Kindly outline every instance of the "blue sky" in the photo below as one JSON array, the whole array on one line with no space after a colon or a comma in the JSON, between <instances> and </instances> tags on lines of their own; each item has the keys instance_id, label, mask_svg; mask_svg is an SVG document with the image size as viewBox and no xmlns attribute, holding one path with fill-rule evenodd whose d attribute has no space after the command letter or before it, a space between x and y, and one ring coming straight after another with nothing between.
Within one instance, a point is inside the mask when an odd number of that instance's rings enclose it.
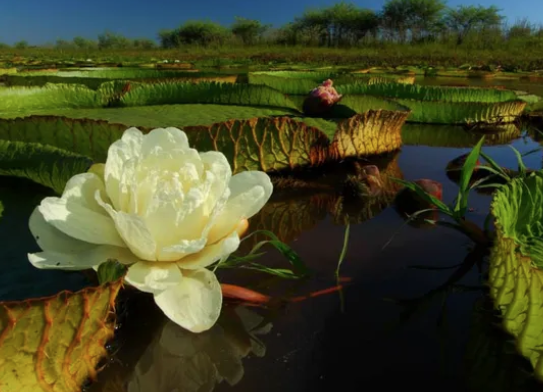
<instances>
[{"instance_id":1,"label":"blue sky","mask_svg":"<svg viewBox=\"0 0 543 392\"><path fill-rule=\"evenodd\" d=\"M11 44L19 40L26 40L33 44L52 42L59 38L70 39L78 35L88 38L94 38L106 29L134 38L139 37L156 38L157 32L163 28L175 28L188 19L208 19L228 25L233 21L234 16L259 19L264 22L279 25L289 21L309 7L334 4L335 0L166 0L0 0L0 42ZM471 4L487 6L495 5L503 9L503 13L511 23L525 16L534 23L543 23L543 0L449 0L447 5ZM355 0L351 2L360 6L377 10L381 8L385 0Z\"/></svg>"}]
</instances>

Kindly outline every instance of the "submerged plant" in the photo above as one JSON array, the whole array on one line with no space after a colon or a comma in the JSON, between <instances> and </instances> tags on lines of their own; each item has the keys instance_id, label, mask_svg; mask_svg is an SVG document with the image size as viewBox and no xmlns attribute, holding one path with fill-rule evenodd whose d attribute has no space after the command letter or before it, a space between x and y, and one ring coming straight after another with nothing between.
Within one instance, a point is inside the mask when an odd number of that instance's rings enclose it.
<instances>
[{"instance_id":1,"label":"submerged plant","mask_svg":"<svg viewBox=\"0 0 543 392\"><path fill-rule=\"evenodd\" d=\"M479 184L470 184L470 180L474 171L478 165L478 160L484 140L484 135L466 158L460 173L459 188L458 194L455 200L454 205L450 206L446 204L437 197L424 189L422 186L414 182L405 181L400 179L394 179L416 194L419 199L429 204L431 208L421 210L411 215L414 219L419 215L431 211L435 208L441 213L450 217L457 223L454 227L465 233L476 242L480 244L487 244L489 240L488 236L474 223L464 218L468 209L468 199L470 191Z\"/></svg>"},{"instance_id":2,"label":"submerged plant","mask_svg":"<svg viewBox=\"0 0 543 392\"><path fill-rule=\"evenodd\" d=\"M113 259L130 266L124 280L139 290L153 294L156 303L172 321L193 332L201 332L212 327L219 316L222 304L221 287L214 273L206 268L237 250L240 243L240 236L248 227L247 219L259 212L271 195L273 187L267 173L256 171L246 171L233 176L230 164L222 153L214 151L200 153L189 146L186 134L177 128L158 128L145 135L135 128L129 128L109 149L106 163L94 165L89 172L73 176L68 182L61 197L46 197L30 216L29 227L42 251L29 255L29 260L36 268L79 270L99 267L102 263Z\"/></svg>"},{"instance_id":3,"label":"submerged plant","mask_svg":"<svg viewBox=\"0 0 543 392\"><path fill-rule=\"evenodd\" d=\"M336 103L340 101L342 97L333 86L333 80L328 79L319 86L313 89L303 103L303 111L306 115L313 116L323 115L329 111Z\"/></svg>"}]
</instances>

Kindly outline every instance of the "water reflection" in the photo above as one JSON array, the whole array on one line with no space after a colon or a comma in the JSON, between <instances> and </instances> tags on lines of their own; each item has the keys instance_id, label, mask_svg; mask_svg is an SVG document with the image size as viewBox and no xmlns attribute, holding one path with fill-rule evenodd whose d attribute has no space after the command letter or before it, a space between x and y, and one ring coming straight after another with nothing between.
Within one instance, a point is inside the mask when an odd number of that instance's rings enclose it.
<instances>
[{"instance_id":1,"label":"water reflection","mask_svg":"<svg viewBox=\"0 0 543 392\"><path fill-rule=\"evenodd\" d=\"M266 346L257 336L269 333L272 327L271 323L262 324L263 318L251 310L241 307L231 308L225 307L218 323L211 329L200 334L192 334L170 321L165 323L136 365L127 387L127 392L201 392L212 391L217 383L225 382L232 386L237 384L242 379L244 372L242 360L250 354L260 357L265 356Z\"/></svg>"},{"instance_id":2,"label":"water reflection","mask_svg":"<svg viewBox=\"0 0 543 392\"><path fill-rule=\"evenodd\" d=\"M479 141L482 136L485 136L485 146L502 145L508 144L521 137L522 133L521 129L518 124L511 123L502 125L489 127L479 127L469 129L465 127L456 125L409 124L405 124L402 130L402 140L405 145L422 145L434 147L444 147L453 148L472 147Z\"/></svg>"}]
</instances>

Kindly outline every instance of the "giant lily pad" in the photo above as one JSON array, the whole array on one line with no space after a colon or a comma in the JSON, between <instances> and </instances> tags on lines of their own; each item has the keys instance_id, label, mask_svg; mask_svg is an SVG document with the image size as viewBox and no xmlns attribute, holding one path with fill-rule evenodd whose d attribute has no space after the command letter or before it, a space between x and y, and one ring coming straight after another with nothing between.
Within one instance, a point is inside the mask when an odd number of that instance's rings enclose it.
<instances>
[{"instance_id":1,"label":"giant lily pad","mask_svg":"<svg viewBox=\"0 0 543 392\"><path fill-rule=\"evenodd\" d=\"M521 131L515 123L497 126L494 132L488 133L487 132L481 133L468 130L461 126L445 125L413 124L405 124L402 129L402 140L404 145L421 145L433 147L440 147L463 148L475 146L484 134L485 136L485 145L489 146L509 144L512 141L521 137Z\"/></svg>"},{"instance_id":2,"label":"giant lily pad","mask_svg":"<svg viewBox=\"0 0 543 392\"><path fill-rule=\"evenodd\" d=\"M540 390L540 385L530 374L530 366L525 359L515 353L514 344L499 326L499 321L493 311L491 301L485 296L476 302L473 310L468 342L463 360L465 367L466 380L470 391L490 392L535 391Z\"/></svg>"},{"instance_id":3,"label":"giant lily pad","mask_svg":"<svg viewBox=\"0 0 543 392\"><path fill-rule=\"evenodd\" d=\"M100 361L107 355L105 344L113 337L115 324L114 303L121 286L121 280L98 287L89 288L76 292L63 292L51 297L15 302L0 302L0 387L3 392L44 391L72 392L81 390L81 386L89 379L95 379Z\"/></svg>"},{"instance_id":4,"label":"giant lily pad","mask_svg":"<svg viewBox=\"0 0 543 392\"><path fill-rule=\"evenodd\" d=\"M411 84L414 83L414 78L400 75L386 75L374 76L362 74L350 73L344 73L333 71L308 71L304 72L298 71L270 71L250 72L248 75L248 80L250 84L265 85L287 94L303 95L308 93L319 84L328 79L333 79L336 86L338 85L356 83L370 84L379 83L390 83L394 82Z\"/></svg>"},{"instance_id":5,"label":"giant lily pad","mask_svg":"<svg viewBox=\"0 0 543 392\"><path fill-rule=\"evenodd\" d=\"M543 380L543 358L541 348L543 344L543 191L543 171L532 173L527 179L515 179L496 192L492 204L492 213L496 220L496 239L492 250L489 271L490 294L497 309L501 312L503 329L515 337L517 351L530 361L534 369L534 374L538 379Z\"/></svg>"},{"instance_id":6,"label":"giant lily pad","mask_svg":"<svg viewBox=\"0 0 543 392\"><path fill-rule=\"evenodd\" d=\"M409 122L448 124L484 123L505 123L514 121L523 111L527 103L519 98L515 91L477 88L445 87L412 85L394 83L362 84L343 85L337 87L338 93L346 95L351 94L371 95L391 99L408 108L412 111L408 119Z\"/></svg>"},{"instance_id":7,"label":"giant lily pad","mask_svg":"<svg viewBox=\"0 0 543 392\"><path fill-rule=\"evenodd\" d=\"M193 146L200 150L219 150L227 156L235 171L256 169L268 171L291 169L306 165L319 165L329 161L341 159L352 156L377 154L397 150L401 145L400 129L408 112L372 111L338 122L336 131L330 132L330 128L324 131L288 117L264 118L255 118L244 120L233 120L206 125L183 126L167 118L157 119L156 126L181 126L188 135ZM0 120L0 139L23 142L42 143L89 157L99 162L105 161L109 145L115 140L119 139L127 126L103 121L77 120L55 117L32 116L34 117L11 120ZM152 127L139 127L143 131L148 131Z\"/></svg>"},{"instance_id":8,"label":"giant lily pad","mask_svg":"<svg viewBox=\"0 0 543 392\"><path fill-rule=\"evenodd\" d=\"M0 176L11 176L27 178L32 180L37 183L51 188L61 195L66 183L73 175L84 172L91 166L92 162L89 158L82 156L50 146L45 146L37 143L12 142L5 140L0 140Z\"/></svg>"},{"instance_id":9,"label":"giant lily pad","mask_svg":"<svg viewBox=\"0 0 543 392\"><path fill-rule=\"evenodd\" d=\"M115 106L137 106L175 104L185 103L190 104L201 103L246 106L272 107L296 110L295 104L279 92L265 86L261 86L204 82L197 84L185 82L179 83L160 83L146 84L114 81L102 84L98 90L93 90L85 86L62 84L49 84L43 87L13 87L0 90L0 117L10 118L33 114L37 111L76 108L103 108Z\"/></svg>"},{"instance_id":10,"label":"giant lily pad","mask_svg":"<svg viewBox=\"0 0 543 392\"><path fill-rule=\"evenodd\" d=\"M3 78L7 86L43 86L49 83L78 84L86 86L93 89L99 88L102 84L112 80L137 81L142 83L171 82L180 82L185 81L194 83L205 82L236 83L238 75L218 74L198 72L149 69L129 68L85 70L53 70L53 72L35 71L8 75Z\"/></svg>"},{"instance_id":11,"label":"giant lily pad","mask_svg":"<svg viewBox=\"0 0 543 392\"><path fill-rule=\"evenodd\" d=\"M115 323L114 302L121 286L121 280L98 287L88 287L91 283L82 273L74 272L38 270L27 261L27 253L39 250L28 228L28 217L41 199L53 193L45 188L23 180L3 177L0 181L0 196L4 209L0 222L0 236L2 243L0 256L0 391L5 392L69 392L80 391L86 380L95 378L100 361L107 355L105 344L113 336Z\"/></svg>"}]
</instances>

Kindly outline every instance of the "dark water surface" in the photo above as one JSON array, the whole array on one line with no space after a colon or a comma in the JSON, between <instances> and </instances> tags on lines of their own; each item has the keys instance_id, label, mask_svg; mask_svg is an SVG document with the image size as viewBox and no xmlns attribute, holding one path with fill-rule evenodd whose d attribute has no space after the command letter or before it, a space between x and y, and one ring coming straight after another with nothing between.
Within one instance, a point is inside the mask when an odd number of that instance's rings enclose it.
<instances>
[{"instance_id":1,"label":"dark water surface","mask_svg":"<svg viewBox=\"0 0 543 392\"><path fill-rule=\"evenodd\" d=\"M348 249L341 268L341 276L353 279L340 293L334 292L282 306L271 306L267 309L226 304L219 323L209 331L201 334L190 334L166 319L154 304L151 295L134 292L122 293L128 299L119 305L120 329L108 348L113 355L96 382L85 389L92 392L126 391L131 392L279 391L341 391L414 389L418 391L540 391L540 386L530 384L522 370L525 364L522 359L506 351L508 338L495 327L484 288L484 274L475 267L467 269L455 283L445 284L459 267L437 270L410 268L414 266L449 267L461 264L474 248L473 243L463 234L444 227L416 227L407 225L392 204L369 219L351 219ZM337 197L324 192L297 192L276 194L262 213L251 220L251 228L267 228L274 231L297 251L314 273L314 277L304 281L282 280L252 271L220 271L219 276L222 282L246 286L277 298L303 296L334 286L336 269L346 229L336 211ZM55 279L67 281L74 290L90 283L78 274L34 270L30 263L13 268L15 261L25 260L26 253L38 250L27 228L27 220L34 206L48 194L43 188L17 180L1 179L0 188L4 210L0 225L0 238L16 236L17 241L3 244L3 253L9 256L0 267L1 274L24 275L28 282L21 290L39 289L42 294L54 291ZM386 170L409 181L424 178L439 181L443 186L443 200L451 204L459 187L445 175L447 163L472 149L404 145L401 151L390 159ZM471 193L469 219L482 226L489 209L490 195ZM507 145L483 147L483 151L505 166L516 169L516 156ZM512 144L522 153L541 147L524 132ZM258 263L289 266L276 251L270 250ZM542 152L525 157L526 166L535 169L542 168ZM4 292L0 286L1 299L18 299L19 292ZM404 132L417 132L417 125L409 125ZM483 255L471 253L472 259L483 260ZM50 289L44 276L51 272ZM44 287L35 288L35 281L43 282ZM517 85L518 90L531 87Z\"/></svg>"},{"instance_id":2,"label":"dark water surface","mask_svg":"<svg viewBox=\"0 0 543 392\"><path fill-rule=\"evenodd\" d=\"M341 276L353 278L353 283L345 288L342 294L332 293L273 309L244 308L228 305L220 323L210 331L199 335L191 335L167 320L155 309L151 299L141 294L129 301L117 343L121 347L113 363L102 373L90 391L109 391L114 385L123 385L130 392L211 391L217 382L216 391L236 390L241 391L315 391L414 388L419 391L536 390L536 386L511 387L503 381L496 386L496 371L507 380L522 378L523 360L509 353L492 369L497 355L503 357L502 346L507 339L492 326L496 320L483 308L490 308L483 291L483 277L476 268L469 269L457 283L465 287L439 289L457 269L423 270L409 268L416 265L443 267L459 265L474 246L468 238L448 228L417 228L407 225L391 205L372 219L351 226L348 252L341 268ZM299 234L290 233L292 246L315 272L316 276L306 282L278 281L257 273L230 272L221 275L224 282L250 286L264 293L280 296L297 296L331 287L345 232L345 226L335 223L333 218L318 208L307 208L316 201L313 196L281 198L282 202L270 201L278 209L290 205L294 211L310 210L313 217ZM404 146L396 159L404 179L428 178L442 182L445 202L452 202L458 188L445 174L446 163L471 149ZM469 218L481 226L489 208L490 196L472 193ZM516 168L516 156L508 146L484 147L486 152L504 166ZM526 136L511 143L523 153L540 146ZM270 251L259 262L279 266L283 261L277 253ZM541 168L542 156L540 151L525 158L528 167ZM401 306L389 299L413 299ZM253 327L258 331L252 335L245 329ZM487 347L499 346L498 354ZM412 317L402 317L410 309ZM255 327L262 320L263 328Z\"/></svg>"}]
</instances>

